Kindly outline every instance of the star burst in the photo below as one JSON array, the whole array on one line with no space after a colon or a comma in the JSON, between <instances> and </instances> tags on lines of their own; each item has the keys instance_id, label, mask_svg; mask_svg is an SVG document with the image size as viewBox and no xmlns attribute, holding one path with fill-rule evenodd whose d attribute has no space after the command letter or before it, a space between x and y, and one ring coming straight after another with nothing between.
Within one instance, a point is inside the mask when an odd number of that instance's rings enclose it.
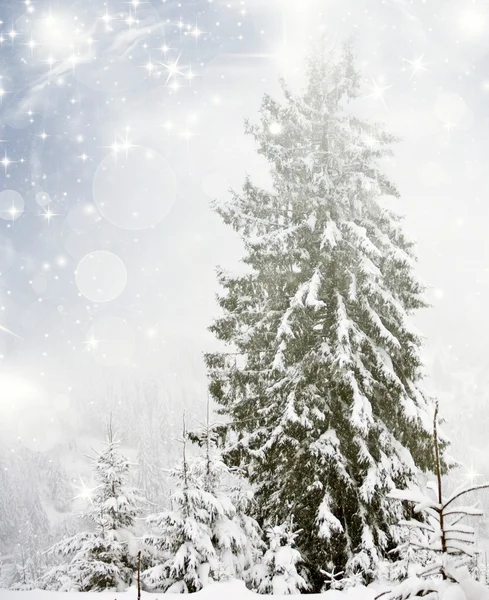
<instances>
[{"instance_id":1,"label":"star burst","mask_svg":"<svg viewBox=\"0 0 489 600\"><path fill-rule=\"evenodd\" d=\"M380 100L384 107L388 107L385 101L385 92L393 86L390 85L382 86L373 78L371 87L370 85L371 93L365 97L368 98L372 98L376 100Z\"/></svg>"},{"instance_id":2,"label":"star burst","mask_svg":"<svg viewBox=\"0 0 489 600\"><path fill-rule=\"evenodd\" d=\"M94 334L92 331L90 338L84 342L84 343L86 347L89 352L94 352L98 349L99 345L101 342L101 340L96 339Z\"/></svg>"},{"instance_id":3,"label":"star burst","mask_svg":"<svg viewBox=\"0 0 489 600\"><path fill-rule=\"evenodd\" d=\"M114 142L106 148L110 148L112 154L116 157L119 153L124 152L127 159L131 149L137 147L137 145L132 143L129 139L129 129L130 128L126 127L124 137L121 136L116 133L114 136ZM82 155L82 158L85 161L88 157L86 155Z\"/></svg>"},{"instance_id":4,"label":"star burst","mask_svg":"<svg viewBox=\"0 0 489 600\"><path fill-rule=\"evenodd\" d=\"M53 212L49 207L44 210L44 212L40 215L44 218L48 225L50 224L52 219L60 214Z\"/></svg>"},{"instance_id":5,"label":"star burst","mask_svg":"<svg viewBox=\"0 0 489 600\"><path fill-rule=\"evenodd\" d=\"M411 60L405 58L402 60L411 66L411 75L410 79L412 80L415 76L422 72L430 72L426 65L424 61L424 53L421 56L415 59Z\"/></svg>"},{"instance_id":6,"label":"star burst","mask_svg":"<svg viewBox=\"0 0 489 600\"><path fill-rule=\"evenodd\" d=\"M101 486L90 487L85 483L81 477L79 477L80 485L73 486L78 493L73 499L81 499L85 501L90 502L90 504L93 504L93 500L96 490Z\"/></svg>"},{"instance_id":7,"label":"star burst","mask_svg":"<svg viewBox=\"0 0 489 600\"><path fill-rule=\"evenodd\" d=\"M5 150L4 156L0 162L3 166L4 168L6 174L9 166L18 161L14 161L9 158L6 151Z\"/></svg>"}]
</instances>

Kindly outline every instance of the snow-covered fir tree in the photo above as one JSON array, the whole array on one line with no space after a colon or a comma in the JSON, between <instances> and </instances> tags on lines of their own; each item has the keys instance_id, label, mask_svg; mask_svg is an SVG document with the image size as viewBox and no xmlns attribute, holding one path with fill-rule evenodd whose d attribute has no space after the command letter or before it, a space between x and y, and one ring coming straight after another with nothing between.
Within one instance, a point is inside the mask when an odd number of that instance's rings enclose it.
<instances>
[{"instance_id":1,"label":"snow-covered fir tree","mask_svg":"<svg viewBox=\"0 0 489 600\"><path fill-rule=\"evenodd\" d=\"M432 561L435 553L429 549L429 539L425 528L414 529L401 525L399 528L399 537L400 543L391 553L393 560L384 562L384 569L383 578L392 581L401 581L418 573Z\"/></svg>"},{"instance_id":2,"label":"snow-covered fir tree","mask_svg":"<svg viewBox=\"0 0 489 600\"><path fill-rule=\"evenodd\" d=\"M27 519L36 536L46 538L49 528L49 522L44 506L42 488L43 484L40 463L41 455L24 447L20 441L14 446L8 449L0 444L0 549L9 553L20 540L19 535Z\"/></svg>"},{"instance_id":3,"label":"snow-covered fir tree","mask_svg":"<svg viewBox=\"0 0 489 600\"><path fill-rule=\"evenodd\" d=\"M10 571L10 582L8 587L13 590L30 590L35 588L36 578L32 562L28 555L28 548L19 542L14 551L12 567Z\"/></svg>"},{"instance_id":4,"label":"snow-covered fir tree","mask_svg":"<svg viewBox=\"0 0 489 600\"><path fill-rule=\"evenodd\" d=\"M0 580L0 587L31 586L39 575L41 567L45 561L42 557L42 552L48 544L50 525L45 506L48 500L43 478L47 461L40 453L28 449L20 441L8 449L0 443L0 550L4 555L2 574Z\"/></svg>"},{"instance_id":5,"label":"snow-covered fir tree","mask_svg":"<svg viewBox=\"0 0 489 600\"><path fill-rule=\"evenodd\" d=\"M50 549L50 553L62 561L59 565L50 570L43 578L43 588L65 591L97 591L105 589L123 589L131 584L136 566L137 544L135 536L136 532L136 519L140 515L143 501L137 490L127 485L130 468L128 460L119 450L120 443L109 424L106 448L93 459L94 476L97 486L89 495L90 505L82 517L92 526L90 530L76 534L56 544Z\"/></svg>"},{"instance_id":6,"label":"snow-covered fir tree","mask_svg":"<svg viewBox=\"0 0 489 600\"><path fill-rule=\"evenodd\" d=\"M256 590L262 594L286 595L299 594L308 589L309 585L302 575L298 571L298 567L302 561L301 553L295 548L296 532L292 531L291 524L287 522L279 526L269 527L266 533L267 537L268 547L260 563L253 568L253 584Z\"/></svg>"},{"instance_id":7,"label":"snow-covered fir tree","mask_svg":"<svg viewBox=\"0 0 489 600\"><path fill-rule=\"evenodd\" d=\"M231 491L231 499L236 509L236 513L234 517L240 528L244 533L247 544L242 546L240 556L240 568L241 576L247 584L251 586L252 568L261 558L265 545L262 539L262 532L257 522L253 516L255 502L253 493L249 488L245 488L239 472L233 473L238 479Z\"/></svg>"},{"instance_id":8,"label":"snow-covered fir tree","mask_svg":"<svg viewBox=\"0 0 489 600\"><path fill-rule=\"evenodd\" d=\"M348 102L358 97L360 81L349 46L338 55L320 50L309 58L304 91L295 95L283 84L284 102L264 96L259 125L247 125L247 132L255 138L261 154L269 161L273 184L270 189L260 188L247 178L241 192L233 193L228 202L215 203L218 214L240 234L245 248L245 272L234 275L218 270L223 292L218 300L223 313L210 328L228 348L206 356L212 396L229 422L225 458L229 465L244 467L256 491L258 520L262 526L293 518L301 532L296 542L310 571L314 591L322 589L321 569L331 563L347 577L360 571L368 582L375 574L379 561L395 544L393 528L403 509L386 499L388 491L415 481L420 469L427 470L433 467L430 431L431 401L419 387L422 376L421 337L411 325L410 314L424 306L423 287L413 274L413 246L403 234L399 217L384 205L386 199L400 196L395 186L379 167L379 160L390 155L393 138L377 124L356 118L347 109Z\"/></svg>"},{"instance_id":9,"label":"snow-covered fir tree","mask_svg":"<svg viewBox=\"0 0 489 600\"><path fill-rule=\"evenodd\" d=\"M217 552L220 562L220 577L233 577L243 579L248 582L251 575L251 569L262 551L261 531L256 520L249 515L248 511L252 504L253 500L251 492L242 489L242 481L237 471L233 472L224 464L218 444L220 425L210 423L210 403L208 398L207 407L207 418L205 426L194 437L198 442L201 448L201 455L195 462L196 475L201 477L204 491L218 499L223 509L211 522L212 540Z\"/></svg>"},{"instance_id":10,"label":"snow-covered fir tree","mask_svg":"<svg viewBox=\"0 0 489 600\"><path fill-rule=\"evenodd\" d=\"M148 589L165 592L188 593L198 591L209 582L232 577L247 579L259 548L259 529L256 523L236 509L231 497L223 487L223 477L229 473L227 468L212 451L214 447L209 429L205 438L201 438L203 451L197 459L188 459L186 450L187 434L184 426L183 437L183 462L170 473L176 488L172 496L172 509L149 517L148 523L152 530L143 540L150 552L150 559L154 565L143 573L143 581Z\"/></svg>"},{"instance_id":11,"label":"snow-covered fir tree","mask_svg":"<svg viewBox=\"0 0 489 600\"><path fill-rule=\"evenodd\" d=\"M28 511L24 508L22 512L22 520L18 534L18 541L14 549L12 568L10 571L10 582L8 588L16 590L27 590L35 588L36 583L41 574L41 570L43 562L38 537L35 533L33 525L29 517Z\"/></svg>"},{"instance_id":12,"label":"snow-covered fir tree","mask_svg":"<svg viewBox=\"0 0 489 600\"><path fill-rule=\"evenodd\" d=\"M40 471L46 491L46 495L54 509L60 513L67 513L71 504L72 494L72 490L68 475L60 463L56 458L49 458L40 465Z\"/></svg>"},{"instance_id":13,"label":"snow-covered fir tree","mask_svg":"<svg viewBox=\"0 0 489 600\"><path fill-rule=\"evenodd\" d=\"M146 413L141 413L139 428L140 433L137 446L137 461L138 465L137 474L137 487L143 491L147 500L153 507L153 512L162 506L167 497L165 499L166 485L162 462L163 453L162 442L162 425L157 419Z\"/></svg>"}]
</instances>

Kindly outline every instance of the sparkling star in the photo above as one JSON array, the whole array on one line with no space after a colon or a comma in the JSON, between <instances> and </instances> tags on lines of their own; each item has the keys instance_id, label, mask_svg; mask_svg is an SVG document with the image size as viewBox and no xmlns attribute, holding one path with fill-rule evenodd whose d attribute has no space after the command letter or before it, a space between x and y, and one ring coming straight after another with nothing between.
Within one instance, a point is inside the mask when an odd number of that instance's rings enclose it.
<instances>
[{"instance_id":1,"label":"sparkling star","mask_svg":"<svg viewBox=\"0 0 489 600\"><path fill-rule=\"evenodd\" d=\"M76 53L74 48L72 48L72 52L70 56L68 57L67 62L69 62L71 65L72 70L74 73L76 64L79 62L79 58Z\"/></svg>"},{"instance_id":2,"label":"sparkling star","mask_svg":"<svg viewBox=\"0 0 489 600\"><path fill-rule=\"evenodd\" d=\"M14 203L12 203L12 206L6 212L10 215L12 220L14 220L16 219L18 215L20 215L22 211L16 207Z\"/></svg>"},{"instance_id":3,"label":"sparkling star","mask_svg":"<svg viewBox=\"0 0 489 600\"><path fill-rule=\"evenodd\" d=\"M49 207L45 209L41 216L45 219L48 225L50 224L53 217L58 216L60 215L56 213L54 213Z\"/></svg>"},{"instance_id":4,"label":"sparkling star","mask_svg":"<svg viewBox=\"0 0 489 600\"><path fill-rule=\"evenodd\" d=\"M191 84L192 80L196 77L196 75L192 70L190 66L188 70L184 75L186 79L188 79Z\"/></svg>"},{"instance_id":5,"label":"sparkling star","mask_svg":"<svg viewBox=\"0 0 489 600\"><path fill-rule=\"evenodd\" d=\"M483 476L482 474L475 471L473 464L472 463L470 467L464 475L467 482L467 479L472 486L477 478L479 478Z\"/></svg>"},{"instance_id":6,"label":"sparkling star","mask_svg":"<svg viewBox=\"0 0 489 600\"><path fill-rule=\"evenodd\" d=\"M98 489L99 485L93 488L88 487L80 476L80 486L74 486L78 493L73 499L80 499L88 501L91 503L93 503L94 492Z\"/></svg>"},{"instance_id":7,"label":"sparkling star","mask_svg":"<svg viewBox=\"0 0 489 600\"><path fill-rule=\"evenodd\" d=\"M197 25L190 31L190 35L191 35L197 39L201 36L203 32L199 29Z\"/></svg>"},{"instance_id":8,"label":"sparkling star","mask_svg":"<svg viewBox=\"0 0 489 600\"><path fill-rule=\"evenodd\" d=\"M131 143L128 136L128 128L126 128L125 132L125 136L121 142L121 137L116 133L114 137L114 141L109 148L111 149L112 153L116 156L121 152L125 152L126 158L128 157L129 151L137 145Z\"/></svg>"},{"instance_id":9,"label":"sparkling star","mask_svg":"<svg viewBox=\"0 0 489 600\"><path fill-rule=\"evenodd\" d=\"M5 151L4 157L0 162L3 166L6 173L7 171L9 166L15 162L17 162L9 159L6 152Z\"/></svg>"},{"instance_id":10,"label":"sparkling star","mask_svg":"<svg viewBox=\"0 0 489 600\"><path fill-rule=\"evenodd\" d=\"M152 75L156 69L157 68L150 58L144 67L150 76L152 76Z\"/></svg>"},{"instance_id":11,"label":"sparkling star","mask_svg":"<svg viewBox=\"0 0 489 600\"><path fill-rule=\"evenodd\" d=\"M376 100L380 100L385 107L387 107L384 97L385 92L393 86L389 85L382 87L373 79L372 80L371 90L372 90L371 94L367 95L366 98L372 97Z\"/></svg>"},{"instance_id":12,"label":"sparkling star","mask_svg":"<svg viewBox=\"0 0 489 600\"><path fill-rule=\"evenodd\" d=\"M138 23L139 21L138 19L134 18L132 14L130 13L126 19L125 21L127 25L128 25L131 29L133 25Z\"/></svg>"},{"instance_id":13,"label":"sparkling star","mask_svg":"<svg viewBox=\"0 0 489 600\"><path fill-rule=\"evenodd\" d=\"M426 65L427 64L423 61L424 55L423 53L419 58L413 60L403 59L403 61L411 65L411 74L410 81L419 73L424 71L428 72L429 70Z\"/></svg>"},{"instance_id":14,"label":"sparkling star","mask_svg":"<svg viewBox=\"0 0 489 600\"><path fill-rule=\"evenodd\" d=\"M167 77L166 82L167 84L170 80L178 75L182 75L182 72L180 70L178 62L179 62L180 56L180 54L177 59L172 63L167 64L161 63L160 63L163 67L167 69L168 74Z\"/></svg>"},{"instance_id":15,"label":"sparkling star","mask_svg":"<svg viewBox=\"0 0 489 600\"><path fill-rule=\"evenodd\" d=\"M15 31L13 27L12 27L10 31L8 32L8 36L9 36L12 42L13 42L16 37L18 36L18 32Z\"/></svg>"},{"instance_id":16,"label":"sparkling star","mask_svg":"<svg viewBox=\"0 0 489 600\"><path fill-rule=\"evenodd\" d=\"M31 56L34 50L39 44L31 37L29 41L25 45L31 50Z\"/></svg>"},{"instance_id":17,"label":"sparkling star","mask_svg":"<svg viewBox=\"0 0 489 600\"><path fill-rule=\"evenodd\" d=\"M86 346L88 351L90 351L94 352L98 347L101 341L102 340L99 340L94 337L94 333L92 332L90 339L84 342L85 346Z\"/></svg>"},{"instance_id":18,"label":"sparkling star","mask_svg":"<svg viewBox=\"0 0 489 600\"><path fill-rule=\"evenodd\" d=\"M43 62L45 62L49 67L51 71L54 64L56 61L52 55L51 53Z\"/></svg>"},{"instance_id":19,"label":"sparkling star","mask_svg":"<svg viewBox=\"0 0 489 600\"><path fill-rule=\"evenodd\" d=\"M110 25L111 21L112 23L113 17L108 13L108 9L106 5L105 13L99 19L103 21L105 25L105 30L108 32L112 31L112 27Z\"/></svg>"}]
</instances>

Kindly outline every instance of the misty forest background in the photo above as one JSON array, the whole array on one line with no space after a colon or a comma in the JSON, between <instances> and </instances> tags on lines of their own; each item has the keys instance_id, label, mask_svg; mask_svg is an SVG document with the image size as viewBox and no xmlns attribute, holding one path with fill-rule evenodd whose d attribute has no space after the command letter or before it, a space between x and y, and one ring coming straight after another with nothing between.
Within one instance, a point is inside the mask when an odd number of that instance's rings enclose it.
<instances>
[{"instance_id":1,"label":"misty forest background","mask_svg":"<svg viewBox=\"0 0 489 600\"><path fill-rule=\"evenodd\" d=\"M21 335L32 333L32 344L26 349L19 339L2 333L2 358L7 357L12 380L1 386L0 455L0 559L7 564L25 543L40 552L84 527L79 516L95 483L88 455L101 448L109 418L122 441L122 449L132 462L131 483L142 489L150 504L147 514L168 508L174 485L167 472L182 458L181 425L184 411L190 430L205 422L209 389L204 354L220 349L209 327L216 315L218 286L215 269L218 264L232 271L238 267L244 249L238 236L209 207L210 197L227 198L229 185L239 188L248 170L264 185L270 185L268 168L251 141L243 138L243 126L236 114L254 120L264 88L274 96L280 94L276 76L257 82L256 69L241 65L225 84L250 82L250 96L219 108L223 115L219 133L209 120L207 133L192 141L192 149L167 148L183 163L178 199L165 221L148 231L141 245L133 244L134 232L111 232L112 247L120 247L128 265L138 265L138 277L129 282L128 299L117 299L107 308L87 309L85 300L70 308L77 293L59 289L54 281L45 295L44 280L35 278L37 268L26 266L26 280L18 284L15 302L9 293L22 260L4 236L0 241L6 271L11 270L2 286L2 298ZM417 312L412 320L426 338L422 353L427 375L424 385L439 400L444 430L453 443L450 452L463 466L446 478L451 483L482 481L489 474L488 347L485 306L489 267L485 237L487 206L482 197L487 186L477 153L488 122L479 112L475 89L466 88L465 100L474 113L463 118L481 123L478 134L462 118L460 130L438 132L428 148L415 138L394 145L395 157L382 159L382 168L401 190L401 200L393 200L393 209L407 215L402 227L416 242L416 273L429 285L426 296L432 306ZM359 113L387 123L391 134L430 131L434 118L416 112L416 102L387 108L380 102L369 105L370 81L364 77L362 95L358 101ZM86 192L54 232L77 248L72 255L85 253L87 236L108 240L105 225L88 223L81 211L88 197ZM96 318L116 318L136 325L128 330L127 345L116 337L105 356L104 350L89 348L89 324ZM203 164L197 183L184 177L190 166L209 146L216 149L215 165ZM207 73L215 91L225 91L219 74L231 64L223 57ZM476 523L481 549L489 548L489 525L484 519ZM430 103L446 86L445 74L431 84ZM13 130L14 113L7 97L3 115L8 126ZM363 47L368 44L368 35L355 46L361 68ZM457 91L463 87L465 68L458 64ZM230 165L222 158L231 148L239 158ZM489 511L489 495L481 493L479 498L487 515ZM388 18L410 23L405 12ZM479 64L481 56L470 52L467 61ZM452 172L440 170L440 163L454 165ZM304 77L302 72L292 74L293 85ZM55 169L53 180L59 183L64 175ZM206 194L202 194L201 178L207 177ZM55 238L53 231L43 238Z\"/></svg>"}]
</instances>

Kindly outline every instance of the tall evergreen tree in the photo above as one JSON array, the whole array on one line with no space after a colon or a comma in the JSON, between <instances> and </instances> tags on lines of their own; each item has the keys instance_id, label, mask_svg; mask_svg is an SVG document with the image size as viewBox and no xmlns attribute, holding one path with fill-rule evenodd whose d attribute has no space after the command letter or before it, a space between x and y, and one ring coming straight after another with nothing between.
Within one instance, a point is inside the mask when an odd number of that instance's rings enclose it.
<instances>
[{"instance_id":1,"label":"tall evergreen tree","mask_svg":"<svg viewBox=\"0 0 489 600\"><path fill-rule=\"evenodd\" d=\"M137 491L127 485L130 465L127 459L119 450L120 443L114 436L111 426L109 426L106 448L94 458L93 468L98 485L90 496L90 506L83 516L91 526L90 530L76 534L56 544L50 549L50 553L64 561L44 575L43 584L45 588L60 591L99 591L105 589L123 589L131 584L136 566L136 519L141 513L142 499Z\"/></svg>"},{"instance_id":2,"label":"tall evergreen tree","mask_svg":"<svg viewBox=\"0 0 489 600\"><path fill-rule=\"evenodd\" d=\"M430 429L432 401L421 391L422 363L419 353L421 338L409 321L409 315L424 306L423 287L413 275L413 246L401 231L400 217L384 206L385 197L399 197L396 187L379 168L379 160L390 155L394 137L384 132L380 125L354 117L346 105L358 96L360 80L349 46L337 56L319 52L309 58L304 91L294 95L283 83L284 103L265 95L261 109L261 123L246 126L269 164L274 186L262 189L247 178L240 193L234 192L229 201L214 206L221 217L239 233L245 245L245 272L235 275L218 270L222 293L218 300L223 313L210 328L228 348L206 356L212 396L228 419L227 463L244 467L256 489L260 525L273 524L292 518L301 531L296 543L309 568L315 591L321 589L321 569L337 568L349 576L361 571L369 581L379 561L394 544L392 527L403 510L387 500L389 490L413 482L420 470L433 468Z\"/></svg>"}]
</instances>

